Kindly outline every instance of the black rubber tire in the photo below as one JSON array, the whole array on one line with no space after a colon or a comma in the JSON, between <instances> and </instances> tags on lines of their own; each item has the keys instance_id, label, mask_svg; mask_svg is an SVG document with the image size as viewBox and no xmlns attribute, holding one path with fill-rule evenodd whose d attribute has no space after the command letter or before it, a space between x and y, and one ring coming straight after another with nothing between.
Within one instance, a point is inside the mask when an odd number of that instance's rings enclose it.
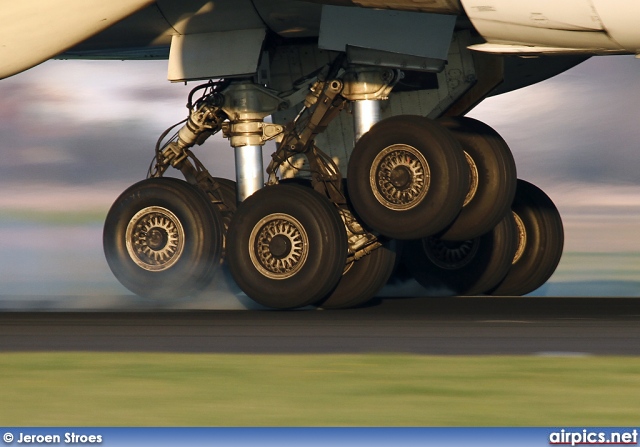
<instances>
[{"instance_id":1,"label":"black rubber tire","mask_svg":"<svg viewBox=\"0 0 640 447\"><path fill-rule=\"evenodd\" d=\"M335 206L326 198L309 188L293 184L279 184L261 189L240 204L232 219L228 235L227 262L231 273L238 286L251 298L263 306L279 309L291 309L316 303L327 297L338 284L345 266L347 251L347 238L344 225ZM296 264L291 271L283 273L273 273L276 269L268 270L267 262L278 262L291 254L291 240L283 242L285 230L292 231L297 240L305 240L301 235L306 232L306 250L297 251L302 254L290 264ZM279 240L286 248L278 247L280 254L276 255L274 247L277 236L281 236ZM275 225L278 232L274 237L267 234L269 224ZM256 244L263 240L262 253ZM259 258L260 252L267 258L262 262Z\"/></svg>"},{"instance_id":2,"label":"black rubber tire","mask_svg":"<svg viewBox=\"0 0 640 447\"><path fill-rule=\"evenodd\" d=\"M463 241L476 238L490 231L510 212L515 194L517 183L517 174L515 161L509 147L496 131L482 122L465 117L443 119L438 121L451 132L460 143L464 152L470 157L470 184L477 185L465 200L465 204L460 213L442 235L438 235L441 239L451 241Z\"/></svg>"},{"instance_id":3,"label":"black rubber tire","mask_svg":"<svg viewBox=\"0 0 640 447\"><path fill-rule=\"evenodd\" d=\"M163 300L188 296L207 286L220 262L223 228L221 218L218 212L198 189L183 181L172 178L151 178L134 184L118 197L107 214L103 234L103 243L106 259L116 278L128 289L142 297ZM160 214L153 214L151 206L161 208L173 214L178 223L167 224L173 229L182 228L184 233L182 253L177 257L172 255L169 262L156 267L161 270L152 271L153 263L140 254L135 254L135 241L150 241L135 223L142 224L151 222L152 216L164 215L165 223L173 218L167 219L168 212L160 210ZM168 231L155 224L156 234L160 231L167 235ZM133 260L134 255L139 262Z\"/></svg>"},{"instance_id":4,"label":"black rubber tire","mask_svg":"<svg viewBox=\"0 0 640 447\"><path fill-rule=\"evenodd\" d=\"M356 144L348 165L349 189L354 208L361 221L378 233L393 239L409 240L428 236L438 233L448 226L460 211L469 188L469 168L460 145L449 131L435 122L422 116L405 115L385 119L373 126ZM393 183L387 173L401 174ZM389 169L394 163L403 161L407 164L396 164L393 169ZM397 197L408 190L412 195ZM429 172L425 173L425 162ZM414 190L405 185L413 185ZM404 182L405 186L396 186Z\"/></svg>"},{"instance_id":5,"label":"black rubber tire","mask_svg":"<svg viewBox=\"0 0 640 447\"><path fill-rule=\"evenodd\" d=\"M499 285L487 293L496 296L521 296L533 292L544 284L554 273L560 261L562 255L564 242L564 230L560 214L551 199L540 189L534 185L522 180L518 180L516 195L512 207L513 212L520 221L518 224L521 244L517 250L521 253L514 261L508 273Z\"/></svg>"},{"instance_id":6,"label":"black rubber tire","mask_svg":"<svg viewBox=\"0 0 640 447\"><path fill-rule=\"evenodd\" d=\"M424 238L406 244L404 252L403 262L412 275L423 287L434 290L438 290L455 295L468 296L481 294L501 281L509 271L516 251L518 238L516 224L512 215L508 213L493 230L473 240L458 242L443 241L435 237Z\"/></svg>"},{"instance_id":7,"label":"black rubber tire","mask_svg":"<svg viewBox=\"0 0 640 447\"><path fill-rule=\"evenodd\" d=\"M388 240L383 245L364 257L352 263L344 273L334 291L318 307L325 309L340 309L358 307L363 305L372 299L381 288L385 286L396 266L397 248L398 241Z\"/></svg>"}]
</instances>

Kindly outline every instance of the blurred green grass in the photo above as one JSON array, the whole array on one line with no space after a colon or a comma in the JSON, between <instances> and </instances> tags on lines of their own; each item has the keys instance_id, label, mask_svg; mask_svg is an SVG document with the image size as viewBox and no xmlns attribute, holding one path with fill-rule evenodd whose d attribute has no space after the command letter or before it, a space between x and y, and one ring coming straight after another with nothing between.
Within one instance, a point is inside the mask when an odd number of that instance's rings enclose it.
<instances>
[{"instance_id":1,"label":"blurred green grass","mask_svg":"<svg viewBox=\"0 0 640 447\"><path fill-rule=\"evenodd\" d=\"M8 209L2 209L0 213L0 224L10 225L11 224L29 224L61 226L68 226L72 228L83 225L99 224L102 225L106 217L107 210L94 210L74 211L64 210L56 211Z\"/></svg>"},{"instance_id":2,"label":"blurred green grass","mask_svg":"<svg viewBox=\"0 0 640 447\"><path fill-rule=\"evenodd\" d=\"M7 426L400 426L634 426L640 424L640 358L631 357L433 356L399 355L281 355L105 353L2 353L0 357L0 425Z\"/></svg>"}]
</instances>

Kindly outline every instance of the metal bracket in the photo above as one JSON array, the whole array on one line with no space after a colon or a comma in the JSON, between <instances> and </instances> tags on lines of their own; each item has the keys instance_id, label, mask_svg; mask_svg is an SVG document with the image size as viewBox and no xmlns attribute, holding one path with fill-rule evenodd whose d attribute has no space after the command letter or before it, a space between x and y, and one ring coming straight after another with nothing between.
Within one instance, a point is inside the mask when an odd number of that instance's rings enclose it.
<instances>
[{"instance_id":1,"label":"metal bracket","mask_svg":"<svg viewBox=\"0 0 640 447\"><path fill-rule=\"evenodd\" d=\"M231 146L235 147L248 146L262 146L268 141L276 138L284 132L284 126L270 123L266 123L262 121L242 121L233 123L228 122L222 123L222 128L223 136L229 139Z\"/></svg>"},{"instance_id":2,"label":"metal bracket","mask_svg":"<svg viewBox=\"0 0 640 447\"><path fill-rule=\"evenodd\" d=\"M275 173L283 163L296 154L305 154L309 162L314 189L324 193L335 203L340 204L346 203L342 190L342 178L334 162L315 146L314 139L319 133L323 132L331 121L346 106L346 99L340 95L343 89L343 84L341 80L333 79L326 81L319 79L312 86L305 100L303 108L294 121L288 126L281 140L277 151L272 155L272 160L267 169L269 176L268 184L274 184L279 183Z\"/></svg>"},{"instance_id":3,"label":"metal bracket","mask_svg":"<svg viewBox=\"0 0 640 447\"><path fill-rule=\"evenodd\" d=\"M344 87L341 93L344 98L350 101L369 100L386 100L395 85L403 76L400 70L374 68L375 67L354 67L344 74Z\"/></svg>"}]
</instances>

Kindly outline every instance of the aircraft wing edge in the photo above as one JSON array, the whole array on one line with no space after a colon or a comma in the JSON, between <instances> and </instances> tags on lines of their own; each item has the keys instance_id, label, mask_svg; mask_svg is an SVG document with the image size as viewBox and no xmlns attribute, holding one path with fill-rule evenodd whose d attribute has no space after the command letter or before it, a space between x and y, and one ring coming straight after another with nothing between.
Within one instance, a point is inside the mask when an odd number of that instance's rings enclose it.
<instances>
[{"instance_id":1,"label":"aircraft wing edge","mask_svg":"<svg viewBox=\"0 0 640 447\"><path fill-rule=\"evenodd\" d=\"M54 2L48 0L31 0L23 2L4 2L0 12L0 23L4 23L0 30L0 79L6 78L35 66L59 54L90 37L102 31L139 10L153 3L154 0L60 0Z\"/></svg>"}]
</instances>

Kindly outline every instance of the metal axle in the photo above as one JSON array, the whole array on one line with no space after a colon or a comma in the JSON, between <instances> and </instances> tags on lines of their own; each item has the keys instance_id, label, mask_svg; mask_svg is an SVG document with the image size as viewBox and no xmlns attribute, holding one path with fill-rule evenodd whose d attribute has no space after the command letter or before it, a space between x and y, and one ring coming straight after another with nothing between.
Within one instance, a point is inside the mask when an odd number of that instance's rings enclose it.
<instances>
[{"instance_id":1,"label":"metal axle","mask_svg":"<svg viewBox=\"0 0 640 447\"><path fill-rule=\"evenodd\" d=\"M358 100L353 103L354 126L355 142L357 142L365 133L369 131L372 126L381 120L381 107L380 100Z\"/></svg>"},{"instance_id":2,"label":"metal axle","mask_svg":"<svg viewBox=\"0 0 640 447\"><path fill-rule=\"evenodd\" d=\"M252 145L250 146L240 146L234 148L236 172L237 192L237 201L241 202L264 186L264 174L262 154L262 145Z\"/></svg>"}]
</instances>

